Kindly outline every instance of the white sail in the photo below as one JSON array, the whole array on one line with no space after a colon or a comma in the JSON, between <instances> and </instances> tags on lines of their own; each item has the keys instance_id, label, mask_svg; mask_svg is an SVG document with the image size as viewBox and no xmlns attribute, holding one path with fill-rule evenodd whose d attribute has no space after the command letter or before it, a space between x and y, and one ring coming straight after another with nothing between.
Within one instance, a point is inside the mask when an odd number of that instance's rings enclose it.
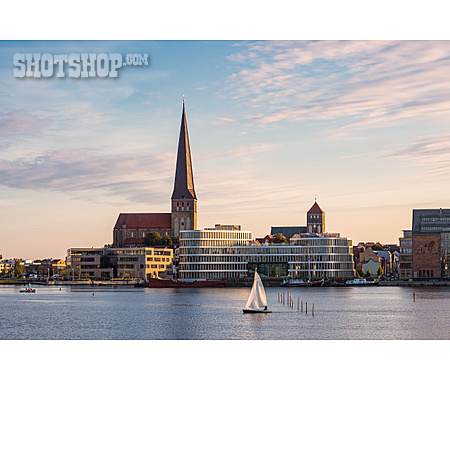
<instances>
[{"instance_id":1,"label":"white sail","mask_svg":"<svg viewBox=\"0 0 450 450\"><path fill-rule=\"evenodd\" d=\"M255 270L255 276L253 286L251 291L246 306L245 304L245 309L251 308L254 309L258 309L262 306L268 306L265 291L261 280L257 272Z\"/></svg>"}]
</instances>

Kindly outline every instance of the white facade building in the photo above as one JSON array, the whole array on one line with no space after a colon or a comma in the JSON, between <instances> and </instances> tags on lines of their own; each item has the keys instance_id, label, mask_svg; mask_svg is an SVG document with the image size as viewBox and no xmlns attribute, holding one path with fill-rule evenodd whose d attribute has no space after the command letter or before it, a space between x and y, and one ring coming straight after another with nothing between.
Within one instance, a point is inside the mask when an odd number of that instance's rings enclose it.
<instances>
[{"instance_id":1,"label":"white facade building","mask_svg":"<svg viewBox=\"0 0 450 450\"><path fill-rule=\"evenodd\" d=\"M252 239L252 233L248 231L237 231L214 229L181 231L180 236L178 279L183 280L210 280L219 279L238 280L252 275L256 268L262 277L285 277L314 279L327 278L343 278L355 276L353 262L352 241L336 233L330 234L309 234L295 235L291 240L290 244L276 244L260 245Z\"/></svg>"}]
</instances>

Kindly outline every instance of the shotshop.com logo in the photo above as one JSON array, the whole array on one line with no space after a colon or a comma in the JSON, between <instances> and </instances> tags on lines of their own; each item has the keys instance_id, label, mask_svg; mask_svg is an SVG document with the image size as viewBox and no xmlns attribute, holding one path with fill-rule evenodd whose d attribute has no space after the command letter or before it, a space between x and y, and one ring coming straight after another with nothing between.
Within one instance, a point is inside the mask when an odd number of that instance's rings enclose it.
<instances>
[{"instance_id":1,"label":"shotshop.com logo","mask_svg":"<svg viewBox=\"0 0 450 450\"><path fill-rule=\"evenodd\" d=\"M126 56L116 53L107 53L96 54L90 53L53 55L48 53L41 54L37 53L15 53L13 56L13 62L14 66L13 73L14 77L22 78L27 77L39 78L43 77L47 78L55 75L57 78L69 77L74 78L107 77L114 78L118 76L118 69L128 66L149 66L149 58L148 54L127 54Z\"/></svg>"}]
</instances>

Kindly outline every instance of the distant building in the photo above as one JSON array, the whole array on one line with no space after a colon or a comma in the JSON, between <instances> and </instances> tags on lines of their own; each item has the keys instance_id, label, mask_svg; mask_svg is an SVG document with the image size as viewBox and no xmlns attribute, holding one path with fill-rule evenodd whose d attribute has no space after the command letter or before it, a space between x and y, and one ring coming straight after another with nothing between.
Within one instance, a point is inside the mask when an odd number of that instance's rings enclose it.
<instances>
[{"instance_id":1,"label":"distant building","mask_svg":"<svg viewBox=\"0 0 450 450\"><path fill-rule=\"evenodd\" d=\"M307 213L307 233L325 233L325 214L316 201Z\"/></svg>"},{"instance_id":2,"label":"distant building","mask_svg":"<svg viewBox=\"0 0 450 450\"><path fill-rule=\"evenodd\" d=\"M172 236L171 213L120 213L113 231L113 245L116 247L130 247L143 246L144 240L147 234L151 232L158 232L163 238L166 234Z\"/></svg>"},{"instance_id":3,"label":"distant building","mask_svg":"<svg viewBox=\"0 0 450 450\"><path fill-rule=\"evenodd\" d=\"M352 242L346 238L340 237L339 233L329 234L306 234L293 237L290 244L271 244L263 245L253 240L251 231L226 231L206 229L204 230L181 231L179 254L179 269L178 276L180 280L207 280L221 279L236 280L250 276L257 270L261 277L295 277L316 279L325 278L339 278L354 277L354 272L351 248Z\"/></svg>"},{"instance_id":4,"label":"distant building","mask_svg":"<svg viewBox=\"0 0 450 450\"><path fill-rule=\"evenodd\" d=\"M104 248L72 248L68 250L67 258L68 276L73 279L80 279L103 280L118 278L132 278L147 279L150 277L155 277L168 278L172 277L172 270L173 250L170 248L145 247L123 248Z\"/></svg>"},{"instance_id":5,"label":"distant building","mask_svg":"<svg viewBox=\"0 0 450 450\"><path fill-rule=\"evenodd\" d=\"M399 268L398 272L400 280L409 279L413 277L412 264L412 257L413 259L412 250L412 230L403 230L403 236L399 238L399 246L400 250L399 255Z\"/></svg>"},{"instance_id":6,"label":"distant building","mask_svg":"<svg viewBox=\"0 0 450 450\"><path fill-rule=\"evenodd\" d=\"M412 231L412 252L413 278L450 278L450 209L441 209L423 209L413 210Z\"/></svg>"},{"instance_id":7,"label":"distant building","mask_svg":"<svg viewBox=\"0 0 450 450\"><path fill-rule=\"evenodd\" d=\"M275 236L273 235L280 234L281 234L288 239L292 237L296 234L300 234L308 232L307 231L307 227L305 226L286 226L276 227L272 226L271 229L270 235Z\"/></svg>"},{"instance_id":8,"label":"distant building","mask_svg":"<svg viewBox=\"0 0 450 450\"><path fill-rule=\"evenodd\" d=\"M205 228L205 230L212 230L231 231L240 231L241 229L241 225L229 225L215 224L214 228Z\"/></svg>"},{"instance_id":9,"label":"distant building","mask_svg":"<svg viewBox=\"0 0 450 450\"><path fill-rule=\"evenodd\" d=\"M178 237L181 230L197 229L197 199L194 186L194 180L188 132L184 101L183 102L182 117L179 137L174 187L171 199L171 213L120 213L113 230L113 246L118 247L133 247L142 246L145 236L150 232L159 232L162 236L166 234L172 237Z\"/></svg>"},{"instance_id":10,"label":"distant building","mask_svg":"<svg viewBox=\"0 0 450 450\"><path fill-rule=\"evenodd\" d=\"M307 226L272 226L271 229L270 235L282 234L285 238L289 239L296 235L307 233L325 233L325 214L315 200L313 205L307 213Z\"/></svg>"},{"instance_id":11,"label":"distant building","mask_svg":"<svg viewBox=\"0 0 450 450\"><path fill-rule=\"evenodd\" d=\"M366 274L369 269L372 276L376 276L379 269L381 265L381 257L379 257L377 252L373 250L371 247L364 248L364 251L358 253L358 257L356 263L356 271L363 270Z\"/></svg>"}]
</instances>

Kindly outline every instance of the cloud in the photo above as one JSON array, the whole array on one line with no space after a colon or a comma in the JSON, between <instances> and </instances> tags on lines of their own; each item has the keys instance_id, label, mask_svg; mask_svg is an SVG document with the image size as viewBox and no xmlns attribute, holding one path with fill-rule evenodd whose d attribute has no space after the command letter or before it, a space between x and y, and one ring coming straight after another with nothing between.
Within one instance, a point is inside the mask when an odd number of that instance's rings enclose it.
<instances>
[{"instance_id":1,"label":"cloud","mask_svg":"<svg viewBox=\"0 0 450 450\"><path fill-rule=\"evenodd\" d=\"M40 135L45 127L49 125L50 120L45 118L41 118L35 115L22 110L15 110L4 113L0 113L0 137L8 139L19 135L32 136Z\"/></svg>"},{"instance_id":2,"label":"cloud","mask_svg":"<svg viewBox=\"0 0 450 450\"><path fill-rule=\"evenodd\" d=\"M0 161L0 184L8 188L76 193L81 191L104 190L112 194L124 197L133 202L148 202L155 192L166 192L169 197L173 176L173 160L163 153L156 154L143 158L137 155L98 156L95 149L64 149L57 151L50 151L44 154L27 159L19 159L11 161Z\"/></svg>"},{"instance_id":3,"label":"cloud","mask_svg":"<svg viewBox=\"0 0 450 450\"><path fill-rule=\"evenodd\" d=\"M413 160L420 164L440 164L444 162L450 162L450 134L443 134L443 135L424 137L409 142L400 149L399 150L395 150L389 154L379 156L379 158L398 158L408 160Z\"/></svg>"},{"instance_id":4,"label":"cloud","mask_svg":"<svg viewBox=\"0 0 450 450\"><path fill-rule=\"evenodd\" d=\"M450 41L268 41L248 44L247 48L228 58L245 67L231 75L228 79L223 93L249 104L254 112L247 115L244 119L261 125L286 121L326 120L330 121L339 119L339 124L335 124L333 128L352 131L395 124L397 120L421 119L447 121L450 108L450 86L448 82L448 75L450 68ZM264 113L257 112L264 106Z\"/></svg>"}]
</instances>

